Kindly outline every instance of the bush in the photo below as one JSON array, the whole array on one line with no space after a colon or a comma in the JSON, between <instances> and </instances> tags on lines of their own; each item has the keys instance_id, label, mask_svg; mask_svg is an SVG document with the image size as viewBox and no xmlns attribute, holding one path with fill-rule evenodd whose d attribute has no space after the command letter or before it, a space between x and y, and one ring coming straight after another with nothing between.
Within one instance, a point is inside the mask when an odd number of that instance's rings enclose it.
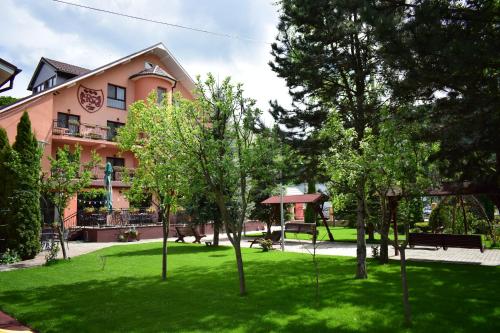
<instances>
[{"instance_id":1,"label":"bush","mask_svg":"<svg viewBox=\"0 0 500 333\"><path fill-rule=\"evenodd\" d=\"M273 242L271 240L263 239L264 240L260 240L259 243L262 248L263 252L267 252L273 249Z\"/></svg>"},{"instance_id":2,"label":"bush","mask_svg":"<svg viewBox=\"0 0 500 333\"><path fill-rule=\"evenodd\" d=\"M429 226L431 230L436 230L440 228L444 228L449 226L450 224L451 226L449 207L446 206L442 204L440 204L435 208L433 209L430 215L429 220Z\"/></svg>"},{"instance_id":3,"label":"bush","mask_svg":"<svg viewBox=\"0 0 500 333\"><path fill-rule=\"evenodd\" d=\"M430 232L431 230L431 229L428 222L419 222L415 223L415 229L419 229L421 233L422 232Z\"/></svg>"},{"instance_id":4,"label":"bush","mask_svg":"<svg viewBox=\"0 0 500 333\"><path fill-rule=\"evenodd\" d=\"M0 264L10 264L15 263L20 261L21 259L15 250L13 250L7 249L5 253L0 254Z\"/></svg>"}]
</instances>

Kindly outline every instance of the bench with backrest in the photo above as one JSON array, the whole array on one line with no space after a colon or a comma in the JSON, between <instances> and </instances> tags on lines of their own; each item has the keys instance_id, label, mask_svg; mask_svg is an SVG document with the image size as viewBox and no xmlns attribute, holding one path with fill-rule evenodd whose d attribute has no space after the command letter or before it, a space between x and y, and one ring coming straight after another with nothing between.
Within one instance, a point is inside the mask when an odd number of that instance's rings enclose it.
<instances>
[{"instance_id":1,"label":"bench with backrest","mask_svg":"<svg viewBox=\"0 0 500 333\"><path fill-rule=\"evenodd\" d=\"M482 252L484 252L484 248L482 244L482 240L480 235L467 235L445 234L417 233L409 233L409 244L411 248L417 245L424 246L428 246L443 247L444 251L449 247L465 248L472 249L478 249Z\"/></svg>"},{"instance_id":2,"label":"bench with backrest","mask_svg":"<svg viewBox=\"0 0 500 333\"><path fill-rule=\"evenodd\" d=\"M175 242L183 242L184 244L184 237L190 236L194 236L196 240L192 242L201 244L200 239L207 236L204 234L200 234L197 229L193 226L176 226L175 228L176 230L178 239L175 240Z\"/></svg>"},{"instance_id":3,"label":"bench with backrest","mask_svg":"<svg viewBox=\"0 0 500 333\"><path fill-rule=\"evenodd\" d=\"M285 234L288 233L302 233L309 234L313 236L313 240L315 243L317 236L318 232L314 223L304 223L290 222L285 224Z\"/></svg>"}]
</instances>

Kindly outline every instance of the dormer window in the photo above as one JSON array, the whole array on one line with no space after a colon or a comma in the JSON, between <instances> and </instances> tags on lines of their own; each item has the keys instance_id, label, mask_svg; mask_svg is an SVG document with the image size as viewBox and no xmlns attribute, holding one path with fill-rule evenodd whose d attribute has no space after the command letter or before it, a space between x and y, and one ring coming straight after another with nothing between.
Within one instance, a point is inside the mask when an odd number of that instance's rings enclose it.
<instances>
[{"instance_id":1,"label":"dormer window","mask_svg":"<svg viewBox=\"0 0 500 333\"><path fill-rule=\"evenodd\" d=\"M37 93L50 88L54 87L56 84L56 76L54 76L40 84L33 89L34 93Z\"/></svg>"}]
</instances>

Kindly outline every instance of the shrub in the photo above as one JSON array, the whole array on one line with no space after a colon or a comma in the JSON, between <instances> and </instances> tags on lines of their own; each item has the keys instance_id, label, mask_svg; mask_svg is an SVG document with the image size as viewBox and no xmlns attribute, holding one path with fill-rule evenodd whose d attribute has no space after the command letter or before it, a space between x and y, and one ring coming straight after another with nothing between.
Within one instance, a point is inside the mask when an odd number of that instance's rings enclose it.
<instances>
[{"instance_id":1,"label":"shrub","mask_svg":"<svg viewBox=\"0 0 500 333\"><path fill-rule=\"evenodd\" d=\"M273 246L273 242L271 240L263 239L264 240L260 240L259 243L262 248L263 252L267 252L273 249L272 244Z\"/></svg>"},{"instance_id":2,"label":"shrub","mask_svg":"<svg viewBox=\"0 0 500 333\"><path fill-rule=\"evenodd\" d=\"M56 262L59 251L60 250L59 243L52 241L48 252L45 257L46 262L45 265L50 265Z\"/></svg>"},{"instance_id":3,"label":"shrub","mask_svg":"<svg viewBox=\"0 0 500 333\"><path fill-rule=\"evenodd\" d=\"M422 232L428 232L430 231L430 227L428 222L419 222L415 223L415 229L419 229L421 233Z\"/></svg>"},{"instance_id":4,"label":"shrub","mask_svg":"<svg viewBox=\"0 0 500 333\"><path fill-rule=\"evenodd\" d=\"M449 207L446 206L442 204L438 204L438 206L432 210L432 211L429 218L429 225L431 229L432 230L436 230L439 228L446 227L450 225L451 224L450 220L450 216Z\"/></svg>"},{"instance_id":5,"label":"shrub","mask_svg":"<svg viewBox=\"0 0 500 333\"><path fill-rule=\"evenodd\" d=\"M0 254L0 264L10 264L15 263L20 261L21 259L15 250L7 249L5 253Z\"/></svg>"}]
</instances>

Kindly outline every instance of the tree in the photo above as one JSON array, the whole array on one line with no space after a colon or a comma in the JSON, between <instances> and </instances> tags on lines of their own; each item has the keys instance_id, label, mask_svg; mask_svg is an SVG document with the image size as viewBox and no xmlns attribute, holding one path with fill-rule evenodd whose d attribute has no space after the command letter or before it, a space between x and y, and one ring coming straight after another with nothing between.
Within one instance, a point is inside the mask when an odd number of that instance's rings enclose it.
<instances>
[{"instance_id":1,"label":"tree","mask_svg":"<svg viewBox=\"0 0 500 333\"><path fill-rule=\"evenodd\" d=\"M122 151L132 151L139 162L134 172L134 176L130 178L131 188L128 195L141 198L145 195L152 195L152 203L158 210L162 222L163 236L162 259L162 279L167 280L167 239L169 235L170 223L170 216L177 208L178 197L182 195L186 187L186 177L188 170L183 162L179 139L175 121L184 116L178 114L182 111L177 104L168 105L166 100L158 105L156 94L152 93L145 101L138 101L130 106L126 125L119 130L117 140Z\"/></svg>"},{"instance_id":2,"label":"tree","mask_svg":"<svg viewBox=\"0 0 500 333\"><path fill-rule=\"evenodd\" d=\"M41 169L40 158L41 160L41 152L38 146L38 142L31 128L31 123L27 112L24 112L17 126L17 134L7 164L10 171L6 173L12 177L9 181L11 188L8 200L9 209L8 218L8 248L16 250L22 259L29 259L34 257L40 250L40 244L39 240L41 227L40 198L40 189L39 180Z\"/></svg>"},{"instance_id":3,"label":"tree","mask_svg":"<svg viewBox=\"0 0 500 333\"><path fill-rule=\"evenodd\" d=\"M392 91L392 95L405 102L418 103L418 107L400 119L407 123L426 123L425 127L414 135L414 139L420 142L439 142L439 150L430 158L440 162L440 170L443 175L454 180L471 181L499 190L500 186L500 116L499 108L500 96L498 61L498 50L500 46L500 32L498 28L498 16L500 5L499 1L422 0L408 2L400 1L379 1L376 29L377 38L380 42L380 54L387 69L386 76ZM500 209L500 195L490 197Z\"/></svg>"},{"instance_id":4,"label":"tree","mask_svg":"<svg viewBox=\"0 0 500 333\"><path fill-rule=\"evenodd\" d=\"M217 204L229 239L234 248L238 272L240 295L246 295L246 288L242 254L240 245L242 234L243 224L248 214L251 168L259 163L259 153L256 148L254 128L259 112L254 106L255 101L244 97L241 85L233 85L228 77L220 83L209 73L204 83L198 77L196 93L197 98L193 101L182 100L178 101L183 109L177 125L183 144L183 150L190 158L192 170L202 174L212 198Z\"/></svg>"},{"instance_id":5,"label":"tree","mask_svg":"<svg viewBox=\"0 0 500 333\"><path fill-rule=\"evenodd\" d=\"M279 194L279 187L282 182L283 178L287 178L287 169L294 169L294 164L290 148L287 146L282 145L277 128L272 129L266 128L260 128L258 131L259 134L256 139L256 149L259 153L260 157L260 162L256 165L254 165L251 174L251 179L250 200L253 204L250 210L250 217L266 223L267 229L267 235L271 234L271 225L281 219L276 205L265 205L261 202L273 195Z\"/></svg>"},{"instance_id":6,"label":"tree","mask_svg":"<svg viewBox=\"0 0 500 333\"><path fill-rule=\"evenodd\" d=\"M0 96L0 107L2 106L6 106L11 104L17 101L17 98L16 98L9 96Z\"/></svg>"},{"instance_id":7,"label":"tree","mask_svg":"<svg viewBox=\"0 0 500 333\"><path fill-rule=\"evenodd\" d=\"M65 226L64 224L65 216L64 212L68 205L71 198L91 184L91 170L99 163L100 159L94 151L92 151L92 157L90 161L86 163L81 163L81 147L77 144L72 151L66 144L63 148L58 148L55 158L49 158L50 162L50 171L42 176L42 191L46 199L54 205L57 215L57 219L54 223L60 239L63 258L67 259L64 236L65 232Z\"/></svg>"},{"instance_id":8,"label":"tree","mask_svg":"<svg viewBox=\"0 0 500 333\"><path fill-rule=\"evenodd\" d=\"M11 149L6 131L2 128L0 128L0 241L1 239L0 248L0 253L6 250L8 235L8 222L9 200L11 194L11 190L10 186L12 177L11 176L8 164L11 154Z\"/></svg>"},{"instance_id":9,"label":"tree","mask_svg":"<svg viewBox=\"0 0 500 333\"><path fill-rule=\"evenodd\" d=\"M280 19L278 41L271 46L274 57L272 68L281 77L285 78L294 100L313 100L328 110L336 112L342 126L347 130L353 130L355 134L349 145L353 149L349 151L361 159L363 151L360 144L363 140L365 132L370 127L375 134L379 116L379 109L384 88L380 80L378 60L376 56L376 42L373 37L373 26L367 23L363 18L371 12L368 2L362 1L321 0L312 2L305 0L282 0ZM357 232L358 260L356 278L367 278L366 263L365 220L366 214L366 176L362 173L355 173L359 176L354 180L351 192L356 193L357 205Z\"/></svg>"}]
</instances>

